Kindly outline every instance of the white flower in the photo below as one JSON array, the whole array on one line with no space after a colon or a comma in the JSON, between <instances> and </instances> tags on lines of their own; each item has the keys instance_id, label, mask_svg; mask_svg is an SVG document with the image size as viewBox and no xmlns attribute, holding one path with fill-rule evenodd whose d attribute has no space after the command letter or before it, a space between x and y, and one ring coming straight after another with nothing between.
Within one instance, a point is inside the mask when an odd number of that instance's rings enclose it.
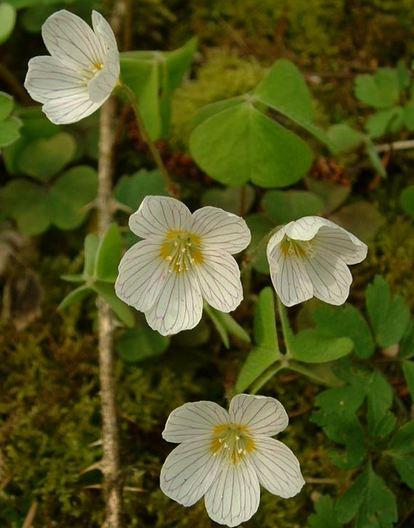
<instances>
[{"instance_id":1,"label":"white flower","mask_svg":"<svg viewBox=\"0 0 414 528\"><path fill-rule=\"evenodd\" d=\"M231 255L241 251L250 243L250 232L242 218L218 208L206 206L193 213L181 202L170 197L146 196L137 212L131 215L129 222L130 229L143 240L131 247L121 260L115 288L118 297L128 304L145 313L148 324L163 335L170 335L196 326L202 317L203 298L213 307L224 312L230 312L238 306L243 296L240 273L237 263Z\"/></svg>"},{"instance_id":2,"label":"white flower","mask_svg":"<svg viewBox=\"0 0 414 528\"><path fill-rule=\"evenodd\" d=\"M240 394L232 398L228 412L214 402L202 401L186 404L174 410L169 417L162 435L165 440L180 444L168 456L161 470L160 487L166 495L184 506L191 506L204 496L207 513L215 522L232 527L247 521L258 509L260 497L260 484L273 494L286 498L292 497L298 493L304 484L298 460L287 446L272 437L288 426L288 415L280 402L270 397Z\"/></svg>"},{"instance_id":3,"label":"white flower","mask_svg":"<svg viewBox=\"0 0 414 528\"><path fill-rule=\"evenodd\" d=\"M93 29L81 18L65 10L61 10L48 17L42 27L43 40L51 56L38 56L31 59L25 81L25 88L33 99L44 104L42 109L50 120L56 124L66 124L76 122L91 114L107 100L119 79L120 67L118 50L114 34L110 26L100 13L92 10L92 21Z\"/></svg>"},{"instance_id":4,"label":"white flower","mask_svg":"<svg viewBox=\"0 0 414 528\"><path fill-rule=\"evenodd\" d=\"M315 216L308 216L289 223L274 234L269 241L267 248L267 254L272 282L281 302L287 306L291 306L315 297L325 302L335 305L341 305L346 301L352 281L352 276L347 265L359 263L366 258L368 246L353 235L329 220Z\"/></svg>"}]
</instances>

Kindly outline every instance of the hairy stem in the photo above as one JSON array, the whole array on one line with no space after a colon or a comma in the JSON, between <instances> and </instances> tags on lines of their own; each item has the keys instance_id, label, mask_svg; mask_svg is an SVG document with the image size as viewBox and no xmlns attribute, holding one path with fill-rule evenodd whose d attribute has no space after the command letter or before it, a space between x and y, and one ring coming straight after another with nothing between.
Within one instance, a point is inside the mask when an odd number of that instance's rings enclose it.
<instances>
[{"instance_id":1,"label":"hairy stem","mask_svg":"<svg viewBox=\"0 0 414 528\"><path fill-rule=\"evenodd\" d=\"M130 103L133 109L138 127L141 135L147 146L154 161L157 166L160 173L165 182L169 194L174 195L176 194L176 188L161 157L160 153L150 136L145 124L134 92L126 85L122 83L122 88L127 96Z\"/></svg>"},{"instance_id":2,"label":"hairy stem","mask_svg":"<svg viewBox=\"0 0 414 528\"><path fill-rule=\"evenodd\" d=\"M116 395L114 374L113 343L113 325L111 308L102 298L98 298L98 337L100 388L102 421L102 439L103 455L101 467L104 478L104 488L106 504L106 515L105 528L121 528L122 495L120 473L118 426L116 407ZM114 129L113 125L116 109L114 100L110 98L101 108L98 174L99 172L97 205L99 233L101 237L111 222L112 196L111 192L112 172L112 157L114 138Z\"/></svg>"}]
</instances>

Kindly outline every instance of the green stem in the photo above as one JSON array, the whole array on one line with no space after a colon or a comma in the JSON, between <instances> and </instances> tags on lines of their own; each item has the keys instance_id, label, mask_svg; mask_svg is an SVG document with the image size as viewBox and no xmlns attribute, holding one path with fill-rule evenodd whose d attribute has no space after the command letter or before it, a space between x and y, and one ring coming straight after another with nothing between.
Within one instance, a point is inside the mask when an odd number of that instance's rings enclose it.
<instances>
[{"instance_id":1,"label":"green stem","mask_svg":"<svg viewBox=\"0 0 414 528\"><path fill-rule=\"evenodd\" d=\"M147 129L140 111L137 99L133 91L126 84L121 84L121 88L124 90L133 109L139 130L140 130L141 135L148 147L152 157L158 168L165 182L168 192L173 195L176 194L175 190L176 190L175 186L165 166L158 149L151 138Z\"/></svg>"},{"instance_id":2,"label":"green stem","mask_svg":"<svg viewBox=\"0 0 414 528\"><path fill-rule=\"evenodd\" d=\"M277 301L278 311L281 323L286 352L286 356L287 358L291 357L292 345L293 345L292 341L294 336L292 331L290 325L286 308L280 300L277 295Z\"/></svg>"},{"instance_id":3,"label":"green stem","mask_svg":"<svg viewBox=\"0 0 414 528\"><path fill-rule=\"evenodd\" d=\"M322 366L320 364L313 367L294 360L287 363L286 368L292 371L296 372L305 376L320 384L324 385L328 387L337 387L343 384L331 371L316 370Z\"/></svg>"},{"instance_id":4,"label":"green stem","mask_svg":"<svg viewBox=\"0 0 414 528\"><path fill-rule=\"evenodd\" d=\"M248 254L249 260L245 263L244 270L245 272L252 267L254 260L265 246L266 246L272 235L277 232L280 228L282 226L277 226L273 229L262 238L258 243L253 250L249 251Z\"/></svg>"},{"instance_id":5,"label":"green stem","mask_svg":"<svg viewBox=\"0 0 414 528\"><path fill-rule=\"evenodd\" d=\"M256 394L270 379L280 371L285 368L285 365L279 362L272 366L263 373L256 381L251 387L250 394Z\"/></svg>"}]
</instances>

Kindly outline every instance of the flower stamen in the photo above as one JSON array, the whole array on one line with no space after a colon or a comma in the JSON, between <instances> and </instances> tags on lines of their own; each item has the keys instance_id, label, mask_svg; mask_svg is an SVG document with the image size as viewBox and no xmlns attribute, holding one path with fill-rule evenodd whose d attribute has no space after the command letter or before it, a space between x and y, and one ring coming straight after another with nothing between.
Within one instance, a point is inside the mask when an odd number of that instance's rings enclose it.
<instances>
[{"instance_id":1,"label":"flower stamen","mask_svg":"<svg viewBox=\"0 0 414 528\"><path fill-rule=\"evenodd\" d=\"M314 253L314 245L313 240L305 241L293 239L285 235L280 243L280 247L282 254L286 257L295 257L304 258L312 256Z\"/></svg>"},{"instance_id":2,"label":"flower stamen","mask_svg":"<svg viewBox=\"0 0 414 528\"><path fill-rule=\"evenodd\" d=\"M248 453L252 453L256 448L253 439L247 426L240 424L221 424L214 427L213 432L213 437L210 446L210 450L214 457L222 453L233 464L238 464Z\"/></svg>"},{"instance_id":3,"label":"flower stamen","mask_svg":"<svg viewBox=\"0 0 414 528\"><path fill-rule=\"evenodd\" d=\"M192 266L202 264L204 261L203 255L201 249L201 240L199 236L191 232L178 230L170 230L167 234L164 241L161 246L160 253L161 258L170 262L169 271L179 273L190 270Z\"/></svg>"}]
</instances>

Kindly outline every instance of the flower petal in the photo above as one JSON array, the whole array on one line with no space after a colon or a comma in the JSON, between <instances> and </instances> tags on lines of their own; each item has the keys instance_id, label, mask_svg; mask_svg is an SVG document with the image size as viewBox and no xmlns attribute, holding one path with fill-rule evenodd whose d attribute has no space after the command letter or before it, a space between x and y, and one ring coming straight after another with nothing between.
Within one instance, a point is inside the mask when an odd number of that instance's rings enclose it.
<instances>
[{"instance_id":1,"label":"flower petal","mask_svg":"<svg viewBox=\"0 0 414 528\"><path fill-rule=\"evenodd\" d=\"M24 85L33 100L44 103L48 101L74 96L81 96L84 100L87 96L87 91L84 80L79 72L75 69L63 64L56 58L49 56L40 56L30 59Z\"/></svg>"},{"instance_id":2,"label":"flower petal","mask_svg":"<svg viewBox=\"0 0 414 528\"><path fill-rule=\"evenodd\" d=\"M270 492L284 498L289 498L299 493L305 482L301 473L300 466L298 460L291 450L286 445L275 439L267 437L255 438L256 451L251 454L250 460L256 471L260 484Z\"/></svg>"},{"instance_id":3,"label":"flower petal","mask_svg":"<svg viewBox=\"0 0 414 528\"><path fill-rule=\"evenodd\" d=\"M229 409L230 421L248 426L250 432L254 435L264 435L273 436L286 428L289 420L288 416L282 404L276 399L269 397L244 394L238 394L231 401Z\"/></svg>"},{"instance_id":4,"label":"flower petal","mask_svg":"<svg viewBox=\"0 0 414 528\"><path fill-rule=\"evenodd\" d=\"M101 64L104 62L105 52L101 42L86 22L76 15L66 10L60 10L48 17L42 27L42 36L46 46L50 54L65 63L80 70L85 70L89 71L92 65L97 64Z\"/></svg>"},{"instance_id":5,"label":"flower petal","mask_svg":"<svg viewBox=\"0 0 414 528\"><path fill-rule=\"evenodd\" d=\"M103 67L88 84L88 90L91 101L98 103L101 105L108 99L119 80L119 65L118 52L107 54Z\"/></svg>"},{"instance_id":6,"label":"flower petal","mask_svg":"<svg viewBox=\"0 0 414 528\"><path fill-rule=\"evenodd\" d=\"M312 298L313 294L313 287L306 266L306 258L293 255L284 255L279 245L275 244L272 237L268 244L267 255L272 283L282 303L287 306L292 306Z\"/></svg>"},{"instance_id":7,"label":"flower petal","mask_svg":"<svg viewBox=\"0 0 414 528\"><path fill-rule=\"evenodd\" d=\"M219 457L213 456L209 448L209 441L200 439L189 442L185 442L176 447L167 457L161 470L160 479L160 486L162 491L170 498L185 506L191 506L203 496L215 478L219 467L220 461Z\"/></svg>"},{"instance_id":8,"label":"flower petal","mask_svg":"<svg viewBox=\"0 0 414 528\"><path fill-rule=\"evenodd\" d=\"M115 285L115 290L118 297L128 304L139 310L144 312L152 308L156 300L161 295L161 289L169 276L168 267L168 263L164 260L160 258L160 244L150 240L142 240L131 247L122 258L119 267L119 273Z\"/></svg>"},{"instance_id":9,"label":"flower petal","mask_svg":"<svg viewBox=\"0 0 414 528\"><path fill-rule=\"evenodd\" d=\"M197 234L202 237L203 243L210 248L216 248L224 250L232 254L240 252L249 245L251 238L251 233L243 218L215 207L207 206L196 211L193 215L193 223L192 230Z\"/></svg>"},{"instance_id":10,"label":"flower petal","mask_svg":"<svg viewBox=\"0 0 414 528\"><path fill-rule=\"evenodd\" d=\"M93 9L92 14L92 24L93 30L102 43L102 46L107 52L118 51L116 39L113 31L110 25L104 17L100 13Z\"/></svg>"},{"instance_id":11,"label":"flower petal","mask_svg":"<svg viewBox=\"0 0 414 528\"><path fill-rule=\"evenodd\" d=\"M184 272L180 273L170 272L164 284L160 295L151 310L145 313L149 326L163 335L170 335L193 328L199 323L202 315L202 298L199 286L197 280L192 272Z\"/></svg>"},{"instance_id":12,"label":"flower petal","mask_svg":"<svg viewBox=\"0 0 414 528\"><path fill-rule=\"evenodd\" d=\"M352 276L349 269L342 259L337 257L337 255L325 249L318 248L315 255L311 258L304 261L308 274L313 285L313 290L314 296L323 301L335 305L342 305L347 299L352 281Z\"/></svg>"},{"instance_id":13,"label":"flower petal","mask_svg":"<svg viewBox=\"0 0 414 528\"><path fill-rule=\"evenodd\" d=\"M368 249L366 245L356 237L342 228L333 224L333 226L323 226L319 231L315 239L317 249L318 248L322 248L335 254L337 257L341 257L346 264L355 264L360 262L366 258Z\"/></svg>"},{"instance_id":14,"label":"flower petal","mask_svg":"<svg viewBox=\"0 0 414 528\"><path fill-rule=\"evenodd\" d=\"M258 478L251 464L245 458L237 464L231 464L223 461L221 471L216 477L207 491L205 495L205 504L207 512L211 519L217 523L226 525L230 527L238 526L252 517L258 508L260 500L260 488Z\"/></svg>"},{"instance_id":15,"label":"flower petal","mask_svg":"<svg viewBox=\"0 0 414 528\"><path fill-rule=\"evenodd\" d=\"M170 442L177 443L191 440L195 437L207 436L211 439L213 428L218 425L230 422L228 412L216 403L209 401L199 401L184 404L173 411L168 418L162 435L165 440Z\"/></svg>"},{"instance_id":16,"label":"flower petal","mask_svg":"<svg viewBox=\"0 0 414 528\"><path fill-rule=\"evenodd\" d=\"M240 271L237 263L231 255L220 249L212 250L210 248L207 250L202 250L203 259L203 263L194 268L197 276L203 297L210 305L219 310L225 312L229 312L235 310L243 298L243 291L240 276Z\"/></svg>"},{"instance_id":17,"label":"flower petal","mask_svg":"<svg viewBox=\"0 0 414 528\"><path fill-rule=\"evenodd\" d=\"M142 202L137 212L131 215L129 222L130 229L138 236L143 238L165 236L169 230L188 230L191 225L191 213L187 207L181 202L172 198L161 196L146 196Z\"/></svg>"},{"instance_id":18,"label":"flower petal","mask_svg":"<svg viewBox=\"0 0 414 528\"><path fill-rule=\"evenodd\" d=\"M42 110L47 116L51 122L58 125L75 123L95 112L100 107L100 103L93 103L89 98L86 91L86 94L73 95L47 102L42 106Z\"/></svg>"},{"instance_id":19,"label":"flower petal","mask_svg":"<svg viewBox=\"0 0 414 528\"><path fill-rule=\"evenodd\" d=\"M305 241L313 239L316 234L322 226L331 225L335 226L336 225L324 218L316 216L307 216L291 222L286 225L285 228L286 235L290 238L297 240L301 240Z\"/></svg>"}]
</instances>

